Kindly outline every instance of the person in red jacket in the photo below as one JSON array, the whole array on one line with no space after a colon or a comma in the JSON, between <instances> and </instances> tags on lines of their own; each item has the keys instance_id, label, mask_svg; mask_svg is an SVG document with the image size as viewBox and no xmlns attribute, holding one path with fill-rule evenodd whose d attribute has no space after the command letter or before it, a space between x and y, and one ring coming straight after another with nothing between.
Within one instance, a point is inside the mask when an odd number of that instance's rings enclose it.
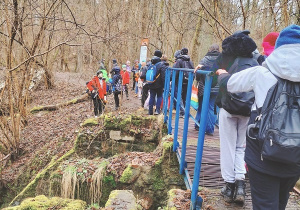
<instances>
[{"instance_id":1,"label":"person in red jacket","mask_svg":"<svg viewBox=\"0 0 300 210\"><path fill-rule=\"evenodd\" d=\"M92 94L91 95L93 100L94 108L94 113L96 118L97 116L102 114L104 109L104 105L106 104L106 86L105 79L103 79L103 74L100 70L96 73L97 75L93 77L91 81L87 84L87 88L91 91Z\"/></svg>"},{"instance_id":2,"label":"person in red jacket","mask_svg":"<svg viewBox=\"0 0 300 210\"><path fill-rule=\"evenodd\" d=\"M121 72L122 80L123 92L125 89L125 92L127 100L129 100L128 89L129 84L130 80L130 75L128 71L127 70L126 65L122 65L122 70Z\"/></svg>"}]
</instances>

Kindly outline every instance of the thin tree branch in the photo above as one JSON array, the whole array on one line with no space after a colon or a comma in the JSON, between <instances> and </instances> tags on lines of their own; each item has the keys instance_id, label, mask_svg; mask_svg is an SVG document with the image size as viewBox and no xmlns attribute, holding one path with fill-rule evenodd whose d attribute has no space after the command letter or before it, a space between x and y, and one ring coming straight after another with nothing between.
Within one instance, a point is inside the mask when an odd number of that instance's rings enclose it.
<instances>
[{"instance_id":1,"label":"thin tree branch","mask_svg":"<svg viewBox=\"0 0 300 210\"><path fill-rule=\"evenodd\" d=\"M204 9L209 15L209 16L215 20L226 32L226 34L227 32L229 36L230 35L233 33L231 32L221 23L213 16L215 15L212 15L210 11L205 7L201 0L199 0L199 2Z\"/></svg>"},{"instance_id":2,"label":"thin tree branch","mask_svg":"<svg viewBox=\"0 0 300 210\"><path fill-rule=\"evenodd\" d=\"M41 56L47 53L48 53L58 47L62 45L75 46L82 46L82 44L70 44L66 43L69 41L65 41L67 42L63 42L57 45L46 51L42 53L31 56L19 64L15 67L7 71L11 72L19 68L19 67L27 62L32 59L36 57Z\"/></svg>"}]
</instances>

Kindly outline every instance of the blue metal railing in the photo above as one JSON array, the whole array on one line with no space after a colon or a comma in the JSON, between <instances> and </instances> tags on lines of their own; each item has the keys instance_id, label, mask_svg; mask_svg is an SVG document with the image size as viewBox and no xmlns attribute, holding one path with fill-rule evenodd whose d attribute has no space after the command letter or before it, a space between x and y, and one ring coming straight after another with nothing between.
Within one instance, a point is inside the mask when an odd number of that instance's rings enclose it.
<instances>
[{"instance_id":1,"label":"blue metal railing","mask_svg":"<svg viewBox=\"0 0 300 210\"><path fill-rule=\"evenodd\" d=\"M198 70L197 73L204 74L206 75L204 92L199 129L196 157L194 170L193 183L191 181L187 168L187 163L185 159L186 154L187 138L189 121L190 117L194 122L198 124L195 119L190 113L190 103L194 73L194 69L168 68L166 71L165 78L164 93L163 97L164 103L163 111L164 115L164 121L168 127L168 134L172 134L172 117L173 103L175 99L176 105L175 124L174 131L173 150L177 155L180 167L180 174L183 174L187 189L191 189L191 203L190 210L200 209L202 205L202 198L198 196L198 190L201 167L203 151L205 131L207 120L209 100L212 81L212 74L210 71L206 71ZM183 73L188 71L188 79L186 99L186 103L184 109L185 110L181 151L178 150L179 145L178 140L178 135L179 117L181 105L180 106L183 78ZM176 72L179 76L177 86L175 86ZM170 97L170 104L168 109L168 100ZM177 88L177 93L175 98L175 88ZM172 80L170 79L172 74Z\"/></svg>"}]
</instances>

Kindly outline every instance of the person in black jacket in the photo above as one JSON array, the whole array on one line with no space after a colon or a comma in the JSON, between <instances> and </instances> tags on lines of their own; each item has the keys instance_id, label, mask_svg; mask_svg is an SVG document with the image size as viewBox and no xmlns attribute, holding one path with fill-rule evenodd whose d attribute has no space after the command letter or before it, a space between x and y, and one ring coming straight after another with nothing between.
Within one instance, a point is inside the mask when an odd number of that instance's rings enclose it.
<instances>
[{"instance_id":1,"label":"person in black jacket","mask_svg":"<svg viewBox=\"0 0 300 210\"><path fill-rule=\"evenodd\" d=\"M200 60L199 64L195 69L195 71L199 69L209 71L213 65L220 53L219 51L219 47L216 43L210 46L210 47L207 54L205 55L203 59ZM215 101L218 91L217 89L212 89L210 95L208 113L208 117L206 129L206 134L209 135L213 135L214 131L214 127L216 119L216 115L214 114L215 102ZM205 75L199 74L201 73L196 73L196 79L198 82L198 100L199 104L197 112L195 119L200 123L201 112L202 106L204 89L205 81ZM195 129L199 131L199 128L197 124L195 124Z\"/></svg>"},{"instance_id":2,"label":"person in black jacket","mask_svg":"<svg viewBox=\"0 0 300 210\"><path fill-rule=\"evenodd\" d=\"M190 57L188 54L188 49L186 48L182 48L181 50L181 54L177 57L176 62L173 66L173 68L183 68L194 69L194 67L193 63L190 59ZM182 89L181 96L181 101L180 116L183 117L184 113L184 109L181 107L184 107L186 102L187 87L188 81L188 73L186 72L184 72L183 77ZM177 92L179 76L179 71L176 71L176 77L175 83L176 85L175 96L177 99Z\"/></svg>"},{"instance_id":3,"label":"person in black jacket","mask_svg":"<svg viewBox=\"0 0 300 210\"><path fill-rule=\"evenodd\" d=\"M112 63L113 67L111 71L110 70L111 77L113 77L115 73L115 67L118 67L120 70L120 68L117 63L117 61L118 60L114 59L112 60L113 64Z\"/></svg>"},{"instance_id":4,"label":"person in black jacket","mask_svg":"<svg viewBox=\"0 0 300 210\"><path fill-rule=\"evenodd\" d=\"M118 110L119 106L120 108L119 99L119 94L121 94L122 90L122 77L120 73L120 67L116 65L116 67L115 65L113 69L114 71L114 75L112 79L113 81L112 80L112 85L114 90L113 95L114 93L115 106L115 110Z\"/></svg>"},{"instance_id":5,"label":"person in black jacket","mask_svg":"<svg viewBox=\"0 0 300 210\"><path fill-rule=\"evenodd\" d=\"M148 96L149 89L149 85L147 84L145 80L146 80L146 74L148 67L152 64L150 63L147 67L147 65L144 66L142 65L140 77L140 79L144 80L143 81L142 95L141 100L141 106L144 107L144 104ZM151 63L151 59L150 61ZM141 63L143 64L143 62Z\"/></svg>"},{"instance_id":6,"label":"person in black jacket","mask_svg":"<svg viewBox=\"0 0 300 210\"><path fill-rule=\"evenodd\" d=\"M160 106L161 106L163 90L165 78L165 71L169 64L165 61L161 61L161 60L159 57L155 56L151 59L152 65L156 65L158 78L151 84L149 84L150 93L149 108L149 115L153 115L153 107L155 99L155 97L157 97L156 104L156 109L155 114L160 114Z\"/></svg>"},{"instance_id":7,"label":"person in black jacket","mask_svg":"<svg viewBox=\"0 0 300 210\"><path fill-rule=\"evenodd\" d=\"M245 180L244 182L246 171L244 157L246 141L246 132L249 116L237 114L229 113L229 109L224 108L226 102L230 101L226 88L225 88L220 84L219 92L215 103L220 107L219 121L220 147L220 161L222 177L227 184L222 188L221 192L226 202L233 202L244 204L245 198ZM213 71L215 67L219 65L219 69L226 69L230 74L252 66L258 65L258 62L254 59L252 53L257 47L254 41L247 35L241 32L242 33L236 33L224 39L222 45L223 51L217 59L212 68ZM242 65L236 65L235 60L238 58L245 63ZM232 65L235 68L231 68Z\"/></svg>"}]
</instances>

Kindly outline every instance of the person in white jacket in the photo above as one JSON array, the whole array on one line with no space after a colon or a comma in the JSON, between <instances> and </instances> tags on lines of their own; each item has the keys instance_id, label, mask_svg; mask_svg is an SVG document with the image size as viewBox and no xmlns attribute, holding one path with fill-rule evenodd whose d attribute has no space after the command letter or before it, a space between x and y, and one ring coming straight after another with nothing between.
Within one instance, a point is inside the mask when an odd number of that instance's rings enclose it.
<instances>
[{"instance_id":1,"label":"person in white jacket","mask_svg":"<svg viewBox=\"0 0 300 210\"><path fill-rule=\"evenodd\" d=\"M220 86L225 86L229 92L235 93L249 91L253 90L255 94L255 102L253 106L250 120L255 117L256 112L256 108L261 108L266 98L269 89L277 83L275 75L280 78L294 82L300 82L300 25L291 25L281 31L279 36L276 42L275 49L266 59L262 66L253 67L232 75L228 74L226 70L220 69L216 72ZM294 166L265 159L261 160L260 148L257 141L247 138L245 154L245 162L247 163L250 182L252 201L254 210L261 209L285 209L287 204L290 192L299 178L300 174L300 166Z\"/></svg>"}]
</instances>

